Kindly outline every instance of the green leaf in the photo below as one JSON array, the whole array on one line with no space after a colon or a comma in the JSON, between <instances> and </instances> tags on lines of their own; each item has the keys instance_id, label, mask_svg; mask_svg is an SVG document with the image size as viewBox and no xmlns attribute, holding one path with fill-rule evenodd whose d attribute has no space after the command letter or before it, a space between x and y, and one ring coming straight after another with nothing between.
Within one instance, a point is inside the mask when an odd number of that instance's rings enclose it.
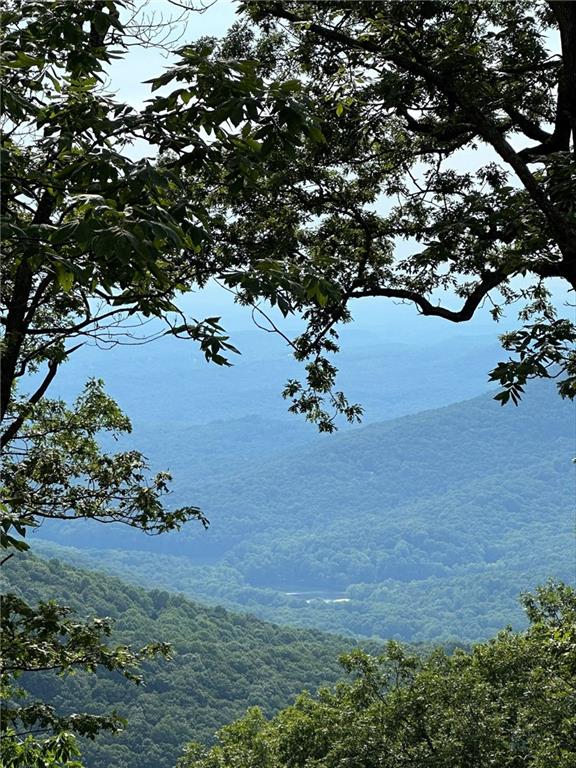
<instances>
[{"instance_id":1,"label":"green leaf","mask_svg":"<svg viewBox=\"0 0 576 768\"><path fill-rule=\"evenodd\" d=\"M55 262L55 269L57 281L61 288L67 293L71 291L74 281L74 275L72 271L68 269L60 262Z\"/></svg>"},{"instance_id":2,"label":"green leaf","mask_svg":"<svg viewBox=\"0 0 576 768\"><path fill-rule=\"evenodd\" d=\"M76 231L79 223L76 221L69 222L52 232L49 239L52 244L55 245L61 244L69 240Z\"/></svg>"},{"instance_id":3,"label":"green leaf","mask_svg":"<svg viewBox=\"0 0 576 768\"><path fill-rule=\"evenodd\" d=\"M21 51L14 56L9 56L6 54L3 62L6 67L11 69L28 68L35 66L41 66L44 62L44 58L29 55Z\"/></svg>"},{"instance_id":4,"label":"green leaf","mask_svg":"<svg viewBox=\"0 0 576 768\"><path fill-rule=\"evenodd\" d=\"M92 18L92 22L97 31L101 34L105 34L108 30L110 26L110 16L101 12L102 11L97 11Z\"/></svg>"}]
</instances>

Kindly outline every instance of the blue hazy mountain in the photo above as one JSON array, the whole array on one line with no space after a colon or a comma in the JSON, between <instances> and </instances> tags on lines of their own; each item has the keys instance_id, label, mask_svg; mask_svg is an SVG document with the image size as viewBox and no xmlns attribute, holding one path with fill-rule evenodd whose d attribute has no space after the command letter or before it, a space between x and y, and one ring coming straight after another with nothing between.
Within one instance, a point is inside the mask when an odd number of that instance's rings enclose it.
<instances>
[{"instance_id":1,"label":"blue hazy mountain","mask_svg":"<svg viewBox=\"0 0 576 768\"><path fill-rule=\"evenodd\" d=\"M426 640L447 637L477 639L517 616L513 608L518 593L551 576L573 578L573 552L570 540L574 494L574 408L559 399L552 384L536 382L520 406L501 408L490 395L320 438L294 432L283 442L267 422L254 422L255 440L246 441L249 423L223 423L225 452L218 453L218 424L197 428L198 443L191 432L172 443L167 431L149 446L153 461L178 467L174 504L199 503L212 521L207 533L192 525L178 534L153 539L124 530L69 523L42 528L41 537L83 550L132 550L133 557L92 552L89 566L113 568L132 580L178 589L211 601L241 606L275 620L364 634ZM213 460L201 458L211 451Z\"/></svg>"},{"instance_id":2,"label":"blue hazy mountain","mask_svg":"<svg viewBox=\"0 0 576 768\"><path fill-rule=\"evenodd\" d=\"M303 366L296 363L286 342L279 336L255 328L250 311L233 303L227 293L223 296L213 289L182 298L184 306L192 317L222 316L221 322L241 355L230 354L231 369L207 364L196 343L165 337L149 344L138 344L135 337L152 334L158 328L152 321L140 328L137 323L127 336L117 339L123 343L101 350L105 344L87 346L72 354L51 387L51 393L73 400L88 377L103 378L108 389L133 421L136 433L149 427L175 424L188 426L255 415L268 419L295 422L280 395L287 379L304 375ZM344 389L351 401L361 403L365 408L364 424L448 404L480 394L487 389L487 373L503 356L496 336L508 326L490 323L482 316L460 327L432 318L419 317L413 307L368 301L357 302L354 311L359 320L340 328L341 351L333 360L339 369L338 388ZM302 327L296 319L278 321L289 336L294 336Z\"/></svg>"}]
</instances>

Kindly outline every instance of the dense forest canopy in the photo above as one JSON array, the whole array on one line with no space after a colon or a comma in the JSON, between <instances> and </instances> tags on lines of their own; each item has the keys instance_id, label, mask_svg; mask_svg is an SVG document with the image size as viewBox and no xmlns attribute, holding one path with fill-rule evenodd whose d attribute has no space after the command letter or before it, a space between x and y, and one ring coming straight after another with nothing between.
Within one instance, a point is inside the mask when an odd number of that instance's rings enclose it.
<instances>
[{"instance_id":1,"label":"dense forest canopy","mask_svg":"<svg viewBox=\"0 0 576 768\"><path fill-rule=\"evenodd\" d=\"M146 660L141 671L145 684L134 687L114 673L59 675L51 671L22 676L19 681L32 696L56 707L62 715L81 711L111 713L116 709L129 723L121 734L100 734L96 740L81 740L83 760L92 768L173 768L185 743L193 739L212 744L216 730L243 714L247 707L260 705L269 716L290 703L302 689L314 690L321 685L332 684L342 677L338 656L358 646L354 641L316 631L274 626L248 615L232 614L219 607L208 608L160 589L146 591L102 574L71 568L56 560L42 561L28 554L8 562L3 570L4 585L28 602L47 601L55 594L80 615L109 616L114 623L112 642L136 645L145 643L151 637L171 645L170 659ZM8 741L3 757L8 765L12 747ZM362 646L377 650L375 643Z\"/></svg>"},{"instance_id":2,"label":"dense forest canopy","mask_svg":"<svg viewBox=\"0 0 576 768\"><path fill-rule=\"evenodd\" d=\"M576 752L574 702L576 604L574 591L562 585L550 584L523 599L531 624L527 632L517 635L506 629L488 643L476 646L471 652L457 651L450 656L440 649L422 658L393 641L378 658L358 651L343 657L344 666L354 681L320 691L316 697L305 693L269 722L257 708L249 711L244 717L221 730L218 744L209 750L196 743L189 745L177 768L302 768L313 765L318 768L376 768L484 768L488 766L542 768L572 768Z\"/></svg>"},{"instance_id":3,"label":"dense forest canopy","mask_svg":"<svg viewBox=\"0 0 576 768\"><path fill-rule=\"evenodd\" d=\"M172 504L194 497L211 520L207 531L192 525L177 533L151 538L129 528L68 521L45 525L33 536L36 550L84 567L105 571L137 584L184 592L193 598L250 612L279 623L406 641L484 641L508 623L520 630L523 617L517 596L552 577L571 581L573 574L574 404L559 400L553 382L533 382L519 408L501 408L489 394L464 402L331 435L299 434L290 443L282 424L264 425L253 419L209 425L202 430L184 421L181 433L155 424L147 435L141 431L137 441L154 464L164 460L174 473ZM165 436L158 445L158 430Z\"/></svg>"},{"instance_id":4,"label":"dense forest canopy","mask_svg":"<svg viewBox=\"0 0 576 768\"><path fill-rule=\"evenodd\" d=\"M190 318L180 310L178 298L216 277L247 306L264 300L284 313L302 315L308 327L292 344L296 359L307 361L304 381L290 380L284 393L292 408L331 432L337 413L355 421L362 411L334 389L336 370L328 355L337 350L336 324L349 320L351 299L378 295L413 302L421 312L458 322L468 320L484 300L492 302L495 318L507 303L520 302L523 328L503 339L514 358L499 365L491 375L504 386L499 399L517 402L529 377L559 376L560 394L572 397L575 388L574 323L556 313L545 282L553 277L575 287L574 140L576 121L576 5L567 2L295 3L242 2L239 23L223 41L205 40L179 48L175 65L151 81L151 99L142 107L130 107L108 91L105 69L132 45L154 45L154 28L124 22L138 7L132 0L85 2L78 0L9 0L1 7L3 131L1 347L2 543L11 558L26 547L25 532L47 518L120 522L152 534L175 530L192 519L207 524L202 511L189 503L174 511L162 504L170 476L149 477L144 456L135 450L106 454L97 435L130 431L130 423L98 381L90 381L72 406L50 398L50 388L64 362L87 342L107 347L167 335L196 341L209 361L223 366L236 350L216 317ZM106 645L107 621L78 623L58 604L31 605L14 594L6 598L5 624L12 645L1 675L7 698L16 696L15 678L25 671L108 668L134 679L138 660L167 649L148 643L138 651ZM71 731L86 735L119 727L118 719L95 715L60 716L43 702L13 707L3 725L7 765L46 766L67 763L77 752ZM461 151L488 146L495 158L465 173L457 168ZM144 140L155 159L134 159L130 145ZM438 305L438 290L458 296L460 310ZM406 254L395 249L401 239L411 246Z\"/></svg>"}]
</instances>

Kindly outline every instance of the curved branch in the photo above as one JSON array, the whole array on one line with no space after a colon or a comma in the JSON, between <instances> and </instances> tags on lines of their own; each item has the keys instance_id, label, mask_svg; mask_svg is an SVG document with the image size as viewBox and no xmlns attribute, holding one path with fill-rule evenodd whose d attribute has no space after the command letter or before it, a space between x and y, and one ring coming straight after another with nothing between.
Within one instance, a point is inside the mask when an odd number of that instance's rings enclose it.
<instances>
[{"instance_id":1,"label":"curved branch","mask_svg":"<svg viewBox=\"0 0 576 768\"><path fill-rule=\"evenodd\" d=\"M488 293L499 285L507 276L504 272L497 271L483 275L483 279L466 299L461 309L457 311L433 304L423 295L416 291L408 289L384 288L362 289L353 289L349 298L378 297L393 298L412 302L416 304L421 314L427 316L436 316L456 323L469 321L481 303Z\"/></svg>"},{"instance_id":2,"label":"curved branch","mask_svg":"<svg viewBox=\"0 0 576 768\"><path fill-rule=\"evenodd\" d=\"M519 152L519 156L528 161L560 151L569 151L571 131L569 104L569 94L564 70L559 76L554 133L550 134L543 132L544 138L538 139L541 143L534 147L529 147ZM524 131L524 125L519 119L518 123ZM521 117L517 112L516 117Z\"/></svg>"},{"instance_id":3,"label":"curved branch","mask_svg":"<svg viewBox=\"0 0 576 768\"><path fill-rule=\"evenodd\" d=\"M56 374L59 364L57 360L53 360L49 362L48 372L41 385L32 396L28 402L28 406L33 405L39 401L46 391ZM0 448L3 449L17 434L26 419L28 408L25 408L21 415L12 422L0 437Z\"/></svg>"},{"instance_id":4,"label":"curved branch","mask_svg":"<svg viewBox=\"0 0 576 768\"><path fill-rule=\"evenodd\" d=\"M503 105L504 110L519 127L526 137L540 142L544 144L550 141L552 134L542 128L536 123L529 119L513 106L508 104Z\"/></svg>"}]
</instances>

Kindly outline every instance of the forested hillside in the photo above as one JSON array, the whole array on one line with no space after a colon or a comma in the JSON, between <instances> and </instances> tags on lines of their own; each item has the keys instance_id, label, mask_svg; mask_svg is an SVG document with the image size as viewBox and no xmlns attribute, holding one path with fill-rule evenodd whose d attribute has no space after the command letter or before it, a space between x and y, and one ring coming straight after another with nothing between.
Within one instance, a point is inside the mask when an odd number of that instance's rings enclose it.
<instances>
[{"instance_id":1,"label":"forested hillside","mask_svg":"<svg viewBox=\"0 0 576 768\"><path fill-rule=\"evenodd\" d=\"M173 644L174 660L149 662L144 665L144 685L138 687L106 671L97 675L81 673L63 678L36 674L19 678L24 687L65 714L73 711L106 712L116 710L130 722L125 732L117 736L100 735L94 743L84 740L83 749L89 768L172 768L185 741L193 739L209 743L218 727L241 715L248 706L259 705L270 715L286 704L303 688L312 690L322 683L335 681L342 675L337 656L352 647L351 641L308 630L288 629L259 621L251 616L232 614L221 608L206 608L161 590L145 591L107 576L75 569L54 560L48 562L24 554L9 561L3 568L3 585L31 602L59 597L59 602L74 608L80 616L110 616L116 621L113 640L138 646L155 639Z\"/></svg>"},{"instance_id":2,"label":"forested hillside","mask_svg":"<svg viewBox=\"0 0 576 768\"><path fill-rule=\"evenodd\" d=\"M379 658L356 652L342 660L352 679L334 690L322 689L315 697L305 693L269 722L257 708L220 731L217 745L209 751L191 743L177 768L290 768L294 766L374 768L486 768L491 765L500 768L573 768L576 751L574 676L576 628L576 593L564 584L550 583L522 600L531 623L528 631L518 634L505 629L487 643L477 645L469 652L457 650L450 656L440 649L422 657L392 641Z\"/></svg>"},{"instance_id":3,"label":"forested hillside","mask_svg":"<svg viewBox=\"0 0 576 768\"><path fill-rule=\"evenodd\" d=\"M4 768L81 768L86 762L76 740L111 735L84 748L90 768L172 768L184 741L210 739L214 728L258 703L271 715L300 689L337 680L336 653L354 641L323 637L322 627L370 639L392 638L386 658L348 657L357 682L300 702L267 724L258 711L226 728L212 752L191 747L177 768L575 768L575 609L572 588L554 582L526 603L532 627L519 637L510 629L471 653L412 658L396 641L454 640L464 646L520 619L512 607L519 593L548 578L573 580L574 412L566 401L576 399L576 218L576 3L558 0L381 2L217 0L5 0L0 13L3 126L0 287L0 563L5 566L2 626L0 764ZM121 573L153 590L35 558L52 548L64 558ZM110 645L111 619L72 617L66 601L81 612L117 618L117 638L138 646ZM257 618L189 603L188 595L257 612ZM499 323L501 350L482 338L487 318ZM263 624L262 617L318 628L311 632ZM132 720L131 730L112 740L123 724L115 706ZM127 688L143 669L149 687ZM175 661L163 666L167 642L174 644ZM38 696L28 705L21 684ZM322 434L311 438L306 421Z\"/></svg>"},{"instance_id":4,"label":"forested hillside","mask_svg":"<svg viewBox=\"0 0 576 768\"><path fill-rule=\"evenodd\" d=\"M574 496L574 447L573 406L559 400L551 385L534 384L520 408L502 409L489 395L437 410L370 426L284 450L263 439L261 454L253 442L238 459L239 441L233 442L229 461L222 452L212 470L205 463L199 477L191 460L188 482L177 487L176 500L200 502L212 522L208 532L193 530L157 541L117 529L114 550L149 550L149 554L58 552L62 557L78 558L93 567L115 570L134 581L176 589L215 602L244 607L276 620L368 635L426 641L456 637L470 641L487 637L505 622L522 620L516 605L517 595L551 576L572 579L573 561L569 540ZM108 532L69 523L42 528L40 535L77 548L111 550ZM324 602L333 598L349 602Z\"/></svg>"}]
</instances>

